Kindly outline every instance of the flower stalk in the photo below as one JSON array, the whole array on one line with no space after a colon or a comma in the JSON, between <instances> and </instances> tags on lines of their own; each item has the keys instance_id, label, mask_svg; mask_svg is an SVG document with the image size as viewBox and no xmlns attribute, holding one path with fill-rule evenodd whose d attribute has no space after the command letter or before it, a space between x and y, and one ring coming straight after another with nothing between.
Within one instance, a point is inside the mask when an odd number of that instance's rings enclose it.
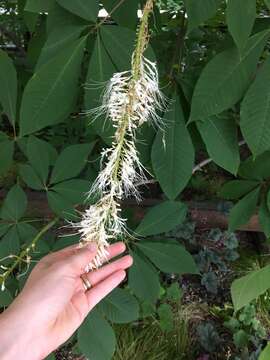
<instances>
[{"instance_id":1,"label":"flower stalk","mask_svg":"<svg viewBox=\"0 0 270 360\"><path fill-rule=\"evenodd\" d=\"M140 194L136 184L145 181L145 170L139 159L139 155L136 148L136 130L147 121L159 126L160 122L158 111L163 109L165 101L159 89L158 71L155 63L150 61L144 56L149 40L148 24L150 15L153 9L154 0L147 0L138 30L136 45L132 57L131 70L114 74L108 83L102 99L102 106L90 111L96 119L103 114L112 124L115 129L115 133L111 147L102 151L101 158L101 171L89 192L89 196L98 194L100 198L96 204L90 206L83 215L81 222L74 224L81 236L82 245L94 241L98 246L98 252L96 257L88 267L87 271L99 267L108 254L106 249L112 239L120 238L126 233L125 220L121 216L120 200L132 196L140 201Z\"/></svg>"}]
</instances>

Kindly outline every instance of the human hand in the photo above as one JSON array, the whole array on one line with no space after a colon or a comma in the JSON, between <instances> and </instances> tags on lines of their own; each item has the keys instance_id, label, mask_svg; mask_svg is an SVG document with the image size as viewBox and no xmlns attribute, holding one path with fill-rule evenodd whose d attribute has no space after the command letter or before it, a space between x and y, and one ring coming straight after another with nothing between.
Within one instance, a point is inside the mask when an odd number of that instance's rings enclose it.
<instances>
[{"instance_id":1,"label":"human hand","mask_svg":"<svg viewBox=\"0 0 270 360\"><path fill-rule=\"evenodd\" d=\"M128 255L87 274L88 279L93 287L86 292L80 277L84 272L85 266L95 257L96 249L92 247L79 249L78 246L72 246L46 256L35 266L22 291L6 311L0 317L1 344L0 355L1 360L25 359L30 360L36 360L43 359L67 340L81 324L91 309L124 280L125 276L125 270L132 265L132 258ZM122 242L110 246L108 250L110 259L124 252L126 247Z\"/></svg>"}]
</instances>

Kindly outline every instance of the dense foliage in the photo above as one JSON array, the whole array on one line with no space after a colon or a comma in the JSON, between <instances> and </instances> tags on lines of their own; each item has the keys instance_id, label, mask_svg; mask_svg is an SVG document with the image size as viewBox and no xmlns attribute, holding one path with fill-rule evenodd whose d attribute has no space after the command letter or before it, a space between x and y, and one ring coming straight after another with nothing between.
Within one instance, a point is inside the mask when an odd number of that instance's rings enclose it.
<instances>
[{"instance_id":1,"label":"dense foliage","mask_svg":"<svg viewBox=\"0 0 270 360\"><path fill-rule=\"evenodd\" d=\"M150 23L151 37L147 54L150 59L157 62L162 90L168 99L166 112L160 114L164 123L157 128L144 124L139 130L137 144L141 162L148 171L146 184L139 184L143 198L155 198L160 200L142 217L129 200L123 204L129 227L137 235L127 243L135 263L129 272L127 286L116 290L93 311L75 335L79 350L88 357L97 360L111 359L115 350L116 336L111 324L128 323L138 319L144 310L161 301L161 284L165 274L202 274L201 284L215 295L218 286L214 272L228 261L233 261L238 255L236 251L238 244L233 232L247 224L252 216L258 213L260 225L267 238L270 237L270 62L269 53L270 23L269 15L270 1L242 0L159 0L156 4ZM143 8L144 0L65 1L61 0L12 0L0 2L1 17L0 22L0 180L4 196L0 216L0 256L2 263L0 306L5 307L10 303L22 286L35 260L47 253L79 241L78 235L58 238L60 224L79 220L81 208L94 201L84 196L99 173L99 162L102 149L110 145L114 129L113 125L102 116L94 120L90 110L100 105L104 85L115 72L130 70L139 18L136 11ZM228 233L212 233L224 246L222 254L209 253L204 247L192 258L192 245L185 249L185 236L177 237L175 232L184 222L188 214L187 201L203 182L198 170L215 163L215 172L223 175L222 187L216 193L214 197L234 202L233 206L229 203ZM269 289L270 264L234 281L231 290L235 311L240 310ZM161 303L157 311L163 327L170 326L172 315L170 306ZM198 330L205 345L205 334L214 334L210 325ZM231 331L242 340L238 325ZM61 229L61 234L72 231L68 227ZM251 322L244 326L252 328ZM109 15L104 17L104 8Z\"/></svg>"}]
</instances>

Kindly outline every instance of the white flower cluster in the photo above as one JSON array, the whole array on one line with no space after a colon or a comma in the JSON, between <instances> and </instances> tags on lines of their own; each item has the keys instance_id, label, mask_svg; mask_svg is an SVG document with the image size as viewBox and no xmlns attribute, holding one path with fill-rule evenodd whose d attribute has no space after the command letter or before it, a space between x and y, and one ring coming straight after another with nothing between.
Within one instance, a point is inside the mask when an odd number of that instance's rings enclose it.
<instances>
[{"instance_id":1,"label":"white flower cluster","mask_svg":"<svg viewBox=\"0 0 270 360\"><path fill-rule=\"evenodd\" d=\"M139 33L138 43L132 58L132 70L123 72L115 73L108 83L103 94L101 106L88 112L97 118L104 114L106 119L112 123L116 130L111 147L103 150L101 157L101 170L95 182L89 192L89 196L99 196L99 200L95 205L91 205L83 215L82 221L74 225L80 234L82 244L91 242L95 242L98 246L98 252L96 257L88 267L87 271L100 266L108 254L106 249L112 238L121 238L126 231L125 220L121 218L119 201L133 195L139 201L140 195L137 184L143 182L145 178L145 170L140 161L136 146L136 129L147 122L160 127L161 119L158 113L163 109L166 102L159 89L159 82L156 64L145 58L143 54L147 41L147 19L152 7L152 0L148 0Z\"/></svg>"}]
</instances>

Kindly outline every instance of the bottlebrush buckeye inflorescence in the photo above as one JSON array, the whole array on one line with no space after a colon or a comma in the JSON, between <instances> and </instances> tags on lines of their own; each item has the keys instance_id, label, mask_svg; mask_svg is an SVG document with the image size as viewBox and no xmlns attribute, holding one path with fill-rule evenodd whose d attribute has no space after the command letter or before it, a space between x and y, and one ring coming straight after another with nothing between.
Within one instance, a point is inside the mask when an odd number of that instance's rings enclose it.
<instances>
[{"instance_id":1,"label":"bottlebrush buckeye inflorescence","mask_svg":"<svg viewBox=\"0 0 270 360\"><path fill-rule=\"evenodd\" d=\"M98 245L98 252L96 257L88 267L87 271L99 267L108 254L106 250L111 239L121 237L126 232L125 221L121 216L120 200L130 196L140 199L140 195L136 183L141 182L145 177L144 169L139 159L135 144L136 140L136 131L144 122L151 122L158 126L160 122L159 111L163 109L165 101L159 89L159 82L156 64L143 56L149 40L148 31L148 19L153 7L153 0L148 0L145 6L138 32L136 46L132 58L132 65L130 71L115 73L108 83L103 96L102 105L90 112L97 118L103 113L116 129L111 148L103 150L101 158L101 170L95 182L90 190L89 195L100 195L97 203L89 207L84 213L81 221L75 225L81 235L81 241L82 245L94 242Z\"/></svg>"}]
</instances>

